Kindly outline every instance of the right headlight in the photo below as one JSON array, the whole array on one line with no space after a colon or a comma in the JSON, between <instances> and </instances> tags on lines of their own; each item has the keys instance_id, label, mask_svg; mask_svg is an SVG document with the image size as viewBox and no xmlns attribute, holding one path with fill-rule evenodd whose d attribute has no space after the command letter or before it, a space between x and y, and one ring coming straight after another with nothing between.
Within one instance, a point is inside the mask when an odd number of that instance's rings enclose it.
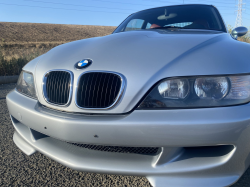
<instances>
[{"instance_id":1,"label":"right headlight","mask_svg":"<svg viewBox=\"0 0 250 187\"><path fill-rule=\"evenodd\" d=\"M17 83L16 90L22 94L26 95L27 96L31 97L35 99L37 99L36 93L35 89L34 80L32 73L27 72L23 71L22 71L20 75Z\"/></svg>"},{"instance_id":2,"label":"right headlight","mask_svg":"<svg viewBox=\"0 0 250 187\"><path fill-rule=\"evenodd\" d=\"M181 108L188 108L211 107L215 107L235 105L242 104L250 102L250 75L241 75L237 76L202 76L198 77L176 78L172 78L164 80L157 84L152 90L146 97L139 106L138 109L158 109Z\"/></svg>"}]
</instances>

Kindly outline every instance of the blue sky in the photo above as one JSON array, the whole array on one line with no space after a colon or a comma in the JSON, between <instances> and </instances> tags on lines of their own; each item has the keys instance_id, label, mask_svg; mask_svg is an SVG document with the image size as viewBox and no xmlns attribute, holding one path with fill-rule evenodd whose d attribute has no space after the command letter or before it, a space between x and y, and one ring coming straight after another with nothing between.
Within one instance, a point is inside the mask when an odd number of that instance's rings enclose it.
<instances>
[{"instance_id":1,"label":"blue sky","mask_svg":"<svg viewBox=\"0 0 250 187\"><path fill-rule=\"evenodd\" d=\"M237 0L0 0L0 21L7 22L20 22L43 23L69 24L90 25L96 25L117 26L129 15L134 12L145 9L154 7L179 4L211 4L216 6L219 10L227 24L234 26L236 18ZM243 14L243 25L249 27L250 25L250 0L242 0L245 4Z\"/></svg>"}]
</instances>

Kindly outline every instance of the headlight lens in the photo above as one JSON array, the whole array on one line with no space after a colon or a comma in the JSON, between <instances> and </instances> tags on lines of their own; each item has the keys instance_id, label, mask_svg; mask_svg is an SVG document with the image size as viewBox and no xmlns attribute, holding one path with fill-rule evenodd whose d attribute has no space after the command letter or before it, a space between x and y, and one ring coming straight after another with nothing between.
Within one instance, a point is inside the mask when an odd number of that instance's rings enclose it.
<instances>
[{"instance_id":1,"label":"headlight lens","mask_svg":"<svg viewBox=\"0 0 250 187\"><path fill-rule=\"evenodd\" d=\"M17 84L16 90L21 93L30 97L37 99L35 88L33 75L30 73L23 71L22 71L19 77Z\"/></svg>"},{"instance_id":2,"label":"headlight lens","mask_svg":"<svg viewBox=\"0 0 250 187\"><path fill-rule=\"evenodd\" d=\"M139 106L138 109L150 109L157 108L161 109L176 108L184 108L207 107L214 107L236 105L245 103L250 102L250 75L241 75L239 76L230 76L224 77L220 76L198 77L181 78L175 79L170 79L164 80L155 86L151 92L150 92Z\"/></svg>"},{"instance_id":3,"label":"headlight lens","mask_svg":"<svg viewBox=\"0 0 250 187\"><path fill-rule=\"evenodd\" d=\"M163 98L176 99L183 99L187 96L189 91L189 87L187 79L171 79L173 80L168 80L164 81L158 86L158 90L160 94Z\"/></svg>"},{"instance_id":4,"label":"headlight lens","mask_svg":"<svg viewBox=\"0 0 250 187\"><path fill-rule=\"evenodd\" d=\"M195 92L198 97L202 99L221 99L225 97L229 90L229 82L227 78L225 77L210 77L208 78L197 78L195 81L194 86Z\"/></svg>"}]
</instances>

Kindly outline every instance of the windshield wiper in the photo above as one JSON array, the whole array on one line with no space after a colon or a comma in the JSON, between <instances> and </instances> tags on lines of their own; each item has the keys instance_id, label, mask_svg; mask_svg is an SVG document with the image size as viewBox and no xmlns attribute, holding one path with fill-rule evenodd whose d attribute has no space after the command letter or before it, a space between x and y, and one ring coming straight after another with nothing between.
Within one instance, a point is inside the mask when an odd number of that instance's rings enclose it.
<instances>
[{"instance_id":1,"label":"windshield wiper","mask_svg":"<svg viewBox=\"0 0 250 187\"><path fill-rule=\"evenodd\" d=\"M217 31L224 32L219 30L214 29L210 29L200 28L188 28L184 27L170 26L165 26L167 27L162 27L150 28L153 29L174 29L179 30L177 29L184 30L200 30L213 31Z\"/></svg>"},{"instance_id":2,"label":"windshield wiper","mask_svg":"<svg viewBox=\"0 0 250 187\"><path fill-rule=\"evenodd\" d=\"M182 27L172 26L166 26L164 27L160 27L150 28L153 29L182 29Z\"/></svg>"}]
</instances>

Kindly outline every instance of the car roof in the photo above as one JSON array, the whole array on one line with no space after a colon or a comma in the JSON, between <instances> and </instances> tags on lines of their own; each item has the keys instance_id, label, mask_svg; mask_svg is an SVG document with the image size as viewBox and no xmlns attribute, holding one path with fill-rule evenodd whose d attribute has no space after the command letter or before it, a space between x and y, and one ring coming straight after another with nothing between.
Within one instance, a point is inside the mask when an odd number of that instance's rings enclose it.
<instances>
[{"instance_id":1,"label":"car roof","mask_svg":"<svg viewBox=\"0 0 250 187\"><path fill-rule=\"evenodd\" d=\"M211 6L217 9L214 5L204 4L179 4L177 5L170 5L157 7L146 9L138 11L134 13L131 14L133 14L144 11L149 10L160 8L166 7L181 6Z\"/></svg>"}]
</instances>

